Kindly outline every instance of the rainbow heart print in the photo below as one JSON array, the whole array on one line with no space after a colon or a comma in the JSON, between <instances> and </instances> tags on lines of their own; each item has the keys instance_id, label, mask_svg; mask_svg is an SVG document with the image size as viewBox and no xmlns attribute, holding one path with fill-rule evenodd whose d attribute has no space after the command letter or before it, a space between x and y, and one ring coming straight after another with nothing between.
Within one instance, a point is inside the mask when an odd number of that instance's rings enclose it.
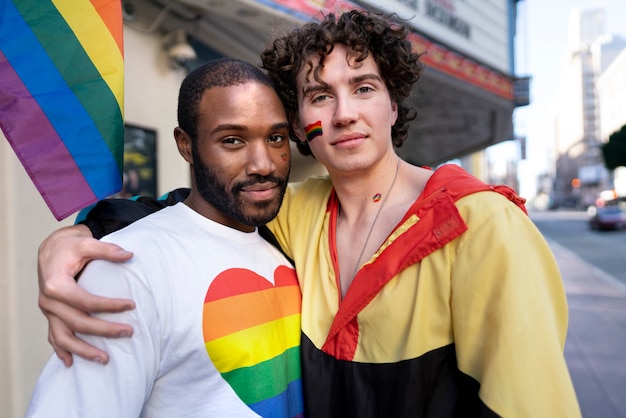
<instances>
[{"instance_id":1,"label":"rainbow heart print","mask_svg":"<svg viewBox=\"0 0 626 418\"><path fill-rule=\"evenodd\" d=\"M274 272L274 284L249 269L229 269L217 276L208 289L203 308L203 334L207 353L221 375L245 404L262 417L303 417L303 406L300 355L300 329L301 295L294 268L279 266Z\"/></svg>"}]
</instances>

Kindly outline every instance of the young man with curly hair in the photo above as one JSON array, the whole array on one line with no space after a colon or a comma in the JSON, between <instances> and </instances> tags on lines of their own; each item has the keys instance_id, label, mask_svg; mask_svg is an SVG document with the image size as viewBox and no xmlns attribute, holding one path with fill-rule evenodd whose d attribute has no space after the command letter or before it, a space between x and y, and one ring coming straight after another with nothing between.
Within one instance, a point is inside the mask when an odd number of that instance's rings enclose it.
<instances>
[{"instance_id":1,"label":"young man with curly hair","mask_svg":"<svg viewBox=\"0 0 626 418\"><path fill-rule=\"evenodd\" d=\"M312 155L328 169L328 176L312 178L289 186L278 217L267 224L288 256L294 260L302 294L302 361L305 414L312 417L580 416L580 412L563 354L567 325L567 305L558 266L547 244L525 213L522 200L506 187L489 187L456 166L445 165L434 170L402 162L393 148L406 140L409 121L416 116L405 104L424 67L411 47L406 26L367 12L351 11L302 26L277 39L261 54L262 65L277 87L300 151ZM52 237L40 260L44 282L69 280L67 262L61 269L51 247L63 240ZM102 353L69 337L67 328L58 327L59 335L73 342L64 348L89 356ZM111 334L128 329L122 325L89 323L90 331ZM70 297L49 291L42 297L44 309ZM92 307L123 308L123 301L103 301L94 297ZM76 249L69 251L79 266L90 255ZM116 258L100 244L97 257Z\"/></svg>"}]
</instances>

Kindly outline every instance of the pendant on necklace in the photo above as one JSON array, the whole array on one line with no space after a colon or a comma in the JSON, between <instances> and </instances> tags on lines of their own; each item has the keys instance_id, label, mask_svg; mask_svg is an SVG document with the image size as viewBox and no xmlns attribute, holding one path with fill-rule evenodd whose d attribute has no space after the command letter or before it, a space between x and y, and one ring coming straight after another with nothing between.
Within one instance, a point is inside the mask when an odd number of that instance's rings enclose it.
<instances>
[{"instance_id":1,"label":"pendant on necklace","mask_svg":"<svg viewBox=\"0 0 626 418\"><path fill-rule=\"evenodd\" d=\"M373 197L373 202L375 202L375 203L380 201L382 196L380 193L376 193Z\"/></svg>"}]
</instances>

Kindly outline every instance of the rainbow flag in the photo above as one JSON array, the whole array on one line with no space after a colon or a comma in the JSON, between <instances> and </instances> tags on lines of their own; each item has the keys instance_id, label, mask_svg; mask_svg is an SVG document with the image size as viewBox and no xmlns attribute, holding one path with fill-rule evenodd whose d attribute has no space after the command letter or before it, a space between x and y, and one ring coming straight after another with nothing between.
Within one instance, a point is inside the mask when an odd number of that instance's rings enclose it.
<instances>
[{"instance_id":1,"label":"rainbow flag","mask_svg":"<svg viewBox=\"0 0 626 418\"><path fill-rule=\"evenodd\" d=\"M123 155L123 24L120 0L0 0L0 127L37 188L58 221L81 209L121 190Z\"/></svg>"}]
</instances>

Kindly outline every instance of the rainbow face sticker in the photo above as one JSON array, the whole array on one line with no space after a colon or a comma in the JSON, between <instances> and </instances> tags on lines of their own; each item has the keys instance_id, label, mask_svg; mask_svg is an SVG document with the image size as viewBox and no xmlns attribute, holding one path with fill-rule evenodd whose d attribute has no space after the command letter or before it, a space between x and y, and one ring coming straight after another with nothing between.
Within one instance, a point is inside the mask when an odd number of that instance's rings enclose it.
<instances>
[{"instance_id":1,"label":"rainbow face sticker","mask_svg":"<svg viewBox=\"0 0 626 418\"><path fill-rule=\"evenodd\" d=\"M306 137L309 142L311 142L315 137L323 135L322 134L322 124L320 120L316 122L308 125L304 128Z\"/></svg>"}]
</instances>

